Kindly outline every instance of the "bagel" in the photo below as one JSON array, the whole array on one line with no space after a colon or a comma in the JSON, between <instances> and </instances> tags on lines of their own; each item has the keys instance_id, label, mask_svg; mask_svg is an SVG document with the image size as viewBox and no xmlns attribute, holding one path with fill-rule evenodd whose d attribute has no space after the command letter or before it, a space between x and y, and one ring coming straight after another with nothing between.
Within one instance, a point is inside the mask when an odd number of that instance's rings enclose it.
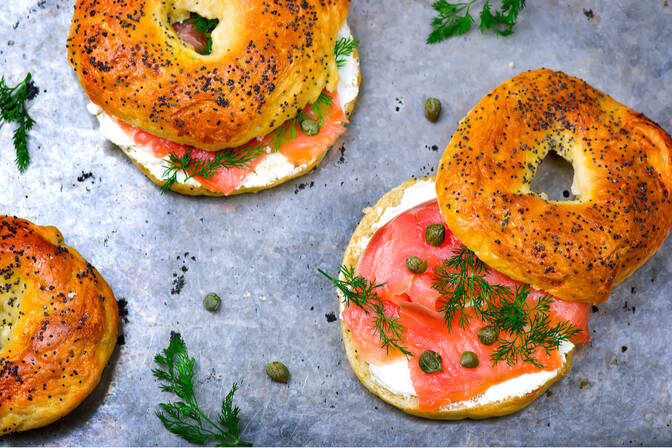
<instances>
[{"instance_id":1,"label":"bagel","mask_svg":"<svg viewBox=\"0 0 672 448\"><path fill-rule=\"evenodd\" d=\"M62 235L55 227L42 227L20 218L1 216L0 221L0 270L3 280L0 284L0 309L2 313L2 324L0 328L0 433L5 434L32 429L46 425L69 413L87 397L100 381L101 374L116 345L117 339L118 311L114 295L101 275L73 249L65 245Z\"/></svg>"},{"instance_id":2,"label":"bagel","mask_svg":"<svg viewBox=\"0 0 672 448\"><path fill-rule=\"evenodd\" d=\"M485 263L510 277L566 300L600 303L608 299L612 287L623 280L647 260L663 244L672 223L670 192L672 185L672 138L649 118L619 103L581 80L557 71L542 69L520 74L500 85L482 99L461 122L444 153L438 169L436 187L441 210L451 231ZM539 164L550 150L554 150L574 166L572 191L577 199L570 201L552 201L530 190L530 183Z\"/></svg>"},{"instance_id":3,"label":"bagel","mask_svg":"<svg viewBox=\"0 0 672 448\"><path fill-rule=\"evenodd\" d=\"M347 310L343 301L339 300L341 315L341 332L347 357L356 375L366 388L386 402L410 414L426 418L446 420L481 419L505 415L518 411L528 405L570 371L575 345L567 341L561 345L562 364L554 370L525 374L492 386L482 393L477 394L468 399L445 404L430 410L422 409L410 379L406 359L388 364L378 365L366 361L346 320L342 315ZM406 211L429 201L436 201L435 178L424 178L417 180L410 180L386 193L374 206L364 210L364 216L355 230L347 247L342 266L356 268L360 263L361 259L373 237L386 224Z\"/></svg>"},{"instance_id":4,"label":"bagel","mask_svg":"<svg viewBox=\"0 0 672 448\"><path fill-rule=\"evenodd\" d=\"M287 2L205 0L77 0L68 45L70 60L87 95L108 114L156 136L178 143L210 151L237 147L268 133L296 115L304 106L317 100L323 89L334 90L339 80L333 54L336 34L346 19L349 5L348 0ZM200 56L191 46L180 40L172 24L188 18L190 11L220 22L212 33L212 53Z\"/></svg>"},{"instance_id":5,"label":"bagel","mask_svg":"<svg viewBox=\"0 0 672 448\"><path fill-rule=\"evenodd\" d=\"M173 64L145 69L160 72L157 76L137 76L123 86L117 80L130 69L127 47L153 41L155 37L143 40L134 32L113 34L108 30L125 24L127 18L90 13L103 5L80 1L76 8L68 44L71 62L92 102L87 109L98 118L102 135L114 143L155 183L164 189L187 195L223 196L254 192L273 187L314 169L343 133L357 97L360 80L359 61L356 48L350 53L340 54L343 64L335 64L335 43L354 39L345 21L349 2L339 1L317 7L308 2L280 13L271 8L274 18L263 22L268 28L250 28L232 41L223 38L226 27L241 26L257 14L267 16L265 2L255 1L245 8L224 2L167 2L152 19L142 18L136 27L146 29L160 28L172 53L155 43L151 50L176 56ZM170 178L168 167L177 167L170 157L188 154L197 160L211 160L222 152L240 154L250 147L258 146L260 141L269 146L242 167L221 166L208 176L186 176L185 171L175 169L172 181L165 185ZM212 33L212 53L207 55L197 53L198 38L189 32L189 12L220 21ZM311 117L313 104L323 98L324 92L328 92L332 103L317 135L308 137L295 119L299 110ZM250 44L261 61L248 57L243 64L253 75L245 75L238 66L231 68L234 54L250 52ZM296 43L297 33L322 36L318 39L310 38L310 52ZM280 145L271 145L272 136L298 134ZM283 25L291 15L300 29L289 30ZM259 90L263 85L272 87L272 92L250 95L241 94ZM223 16L224 10L244 8L244 14ZM164 123L166 115L179 124L177 131ZM155 7L155 2L135 2L138 9ZM320 57L321 63L316 66L315 52L322 54L328 47L328 57ZM108 47L123 48L113 55L108 51ZM268 74L269 67L274 71L279 67L284 67L280 73ZM133 91L132 102L121 95ZM156 98L160 98L161 114L157 114ZM277 63L278 51L284 55L282 64ZM118 7L126 11L134 9L126 4ZM246 47L238 45L247 34ZM180 76L175 75L173 65L181 70ZM114 73L117 81L111 82L110 72ZM171 98L166 88L177 94Z\"/></svg>"}]
</instances>

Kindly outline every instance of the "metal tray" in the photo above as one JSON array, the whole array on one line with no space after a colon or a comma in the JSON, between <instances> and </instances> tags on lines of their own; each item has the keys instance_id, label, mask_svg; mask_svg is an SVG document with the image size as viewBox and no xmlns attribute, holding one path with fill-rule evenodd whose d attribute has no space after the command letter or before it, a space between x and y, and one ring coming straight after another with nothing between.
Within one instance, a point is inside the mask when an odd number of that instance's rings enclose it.
<instances>
[{"instance_id":1,"label":"metal tray","mask_svg":"<svg viewBox=\"0 0 672 448\"><path fill-rule=\"evenodd\" d=\"M165 400L151 374L153 356L168 344L170 330L180 331L197 363L198 393L202 407L214 413L234 380L242 384L235 400L242 409L241 437L258 445L611 445L672 444L671 334L672 244L671 240L591 314L591 343L577 351L572 372L528 408L512 416L477 422L434 422L408 416L367 393L351 371L343 352L338 322L328 317L337 311L336 293L316 271L319 267L335 272L362 209L408 178L431 175L460 118L487 92L517 72L546 66L580 77L672 131L672 9L665 0L529 1L512 37L500 38L475 31L434 46L424 44L433 12L427 0L355 0L348 21L361 42L363 88L347 135L314 172L278 188L255 195L216 199L163 195L116 147L103 141L85 107L87 100L66 61L65 46L74 0L12 0L0 8L0 64L2 74L13 84L31 70L41 90L30 109L38 124L31 135L32 164L23 176L15 169L10 125L0 129L0 213L22 216L43 225L56 225L66 237L106 278L118 297L127 300L128 317L123 324L124 344L115 352L98 388L75 412L45 428L1 439L7 445L186 445L164 429L154 415L158 403ZM271 384L264 372L266 362L281 360L292 370L288 385ZM430 95L442 99L443 113L436 125L423 119L423 101ZM201 298L212 290L223 297L222 308L214 315L202 309ZM564 186L548 184L549 191Z\"/></svg>"}]
</instances>

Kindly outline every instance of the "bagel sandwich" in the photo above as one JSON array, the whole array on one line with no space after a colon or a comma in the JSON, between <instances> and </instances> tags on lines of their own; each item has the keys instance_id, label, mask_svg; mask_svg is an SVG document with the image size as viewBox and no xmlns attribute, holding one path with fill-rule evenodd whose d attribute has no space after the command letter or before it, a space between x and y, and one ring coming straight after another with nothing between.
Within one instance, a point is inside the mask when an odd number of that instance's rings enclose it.
<instances>
[{"instance_id":1,"label":"bagel sandwich","mask_svg":"<svg viewBox=\"0 0 672 448\"><path fill-rule=\"evenodd\" d=\"M98 119L102 135L117 146L154 182L164 190L189 195L225 196L267 189L302 175L315 167L344 133L359 91L360 75L357 42L346 23L349 1L341 0L327 3L311 0L297 4L272 4L256 0L245 3L224 0L216 2L141 0L126 2L79 0L76 5L68 43L69 60L91 102L87 108Z\"/></svg>"},{"instance_id":2,"label":"bagel sandwich","mask_svg":"<svg viewBox=\"0 0 672 448\"><path fill-rule=\"evenodd\" d=\"M461 122L442 158L437 177L408 181L384 195L373 207L367 208L348 245L338 279L330 278L338 287L342 335L348 361L364 386L383 400L408 413L431 419L480 419L510 414L528 405L570 370L575 347L590 340L588 321L591 305L605 301L612 286L632 272L657 250L669 231L669 155L672 139L654 123L579 80L558 72L538 70L517 75L485 96ZM552 201L528 188L535 170L550 148L575 164L574 201ZM580 271L580 266L591 264L607 278ZM618 176L635 185L606 185ZM533 344L532 356L522 356L526 343ZM558 261L558 253L567 255L571 252L571 263ZM562 231L578 223L591 228ZM519 345L521 357L510 356ZM601 179L600 173L610 173L611 178ZM510 319L513 314L526 320Z\"/></svg>"},{"instance_id":3,"label":"bagel sandwich","mask_svg":"<svg viewBox=\"0 0 672 448\"><path fill-rule=\"evenodd\" d=\"M0 271L3 279L0 289L1 317L0 333L0 434L7 434L45 426L71 412L90 394L99 382L103 371L117 343L118 309L114 294L97 270L82 258L78 252L65 244L62 234L54 227L44 227L16 217L0 216Z\"/></svg>"}]
</instances>

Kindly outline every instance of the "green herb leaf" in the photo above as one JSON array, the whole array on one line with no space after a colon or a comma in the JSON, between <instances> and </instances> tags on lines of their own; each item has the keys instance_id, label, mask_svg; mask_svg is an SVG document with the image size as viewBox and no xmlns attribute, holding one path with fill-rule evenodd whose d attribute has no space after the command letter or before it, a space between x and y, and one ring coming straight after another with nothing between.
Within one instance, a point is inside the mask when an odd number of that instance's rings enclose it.
<instances>
[{"instance_id":1,"label":"green herb leaf","mask_svg":"<svg viewBox=\"0 0 672 448\"><path fill-rule=\"evenodd\" d=\"M433 29L425 43L432 44L437 43L450 37L464 34L469 31L474 21L469 11L471 6L475 1L456 3L449 3L445 0L439 0L431 5L440 15L434 17L431 23Z\"/></svg>"},{"instance_id":2,"label":"green herb leaf","mask_svg":"<svg viewBox=\"0 0 672 448\"><path fill-rule=\"evenodd\" d=\"M502 8L493 14L491 10L490 0L487 0L480 15L481 22L479 27L482 33L488 30L492 30L502 36L507 36L513 33L513 28L515 27L519 13L526 7L525 0L502 0Z\"/></svg>"},{"instance_id":3,"label":"green herb leaf","mask_svg":"<svg viewBox=\"0 0 672 448\"><path fill-rule=\"evenodd\" d=\"M347 57L353 54L354 51L358 46L360 42L357 38L351 37L344 37L337 40L334 51L335 60L338 68L342 68L345 66Z\"/></svg>"},{"instance_id":4,"label":"green herb leaf","mask_svg":"<svg viewBox=\"0 0 672 448\"><path fill-rule=\"evenodd\" d=\"M191 443L203 445L212 440L216 441L218 446L253 446L249 443L240 440L238 430L240 408L233 406L233 396L238 388L235 382L222 403L222 408L215 423L203 413L200 409L195 396L193 383L195 359L189 358L186 346L180 335L172 332L169 346L160 353L155 356L155 362L159 367L152 371L155 378L161 382L161 390L175 395L182 400L173 402L159 404L160 410L155 413L166 429Z\"/></svg>"},{"instance_id":5,"label":"green herb leaf","mask_svg":"<svg viewBox=\"0 0 672 448\"><path fill-rule=\"evenodd\" d=\"M444 321L450 331L455 318L462 329L468 328L471 318L477 318L489 325L499 329L498 346L491 357L493 364L503 361L510 365L516 364L519 360L530 363L538 367L542 367L534 355L540 346L548 355L553 350L557 350L561 343L568 340L582 330L575 328L570 322L562 321L554 326L550 326L550 306L553 301L552 297L547 295L541 298L532 307L528 302L530 288L526 285L517 287L514 291L503 285L491 285L484 279L489 269L472 251L464 247L453 251L454 255L434 270L433 288L440 293L440 310L444 315Z\"/></svg>"},{"instance_id":6,"label":"green herb leaf","mask_svg":"<svg viewBox=\"0 0 672 448\"><path fill-rule=\"evenodd\" d=\"M35 122L28 113L26 103L34 98L40 90L33 83L31 73L28 73L25 79L16 86L11 88L6 85L4 77L0 78L0 128L5 122L17 124L13 137L13 143L16 153L15 163L22 174L27 168L30 162L30 157L28 149L28 133L33 127Z\"/></svg>"},{"instance_id":7,"label":"green herb leaf","mask_svg":"<svg viewBox=\"0 0 672 448\"><path fill-rule=\"evenodd\" d=\"M392 350L397 350L408 357L413 355L403 344L404 329L401 325L398 317L392 317L385 313L383 301L374 290L384 285L366 281L365 277L355 275L354 268L341 265L339 271L344 280L334 279L322 270L317 271L330 280L341 293L346 307L353 305L358 307L368 314L372 313L375 315L372 330L381 339L381 346L388 353Z\"/></svg>"},{"instance_id":8,"label":"green herb leaf","mask_svg":"<svg viewBox=\"0 0 672 448\"><path fill-rule=\"evenodd\" d=\"M184 176L183 183L190 179L198 176L206 179L210 179L216 174L219 169L226 168L226 169L247 167L250 161L265 153L265 145L255 144L257 145L246 146L232 150L221 150L216 152L214 159L202 159L193 156L191 150L186 151L180 157L173 153L169 153L162 177L163 183L160 190L164 193L170 192L177 181L180 173Z\"/></svg>"}]
</instances>

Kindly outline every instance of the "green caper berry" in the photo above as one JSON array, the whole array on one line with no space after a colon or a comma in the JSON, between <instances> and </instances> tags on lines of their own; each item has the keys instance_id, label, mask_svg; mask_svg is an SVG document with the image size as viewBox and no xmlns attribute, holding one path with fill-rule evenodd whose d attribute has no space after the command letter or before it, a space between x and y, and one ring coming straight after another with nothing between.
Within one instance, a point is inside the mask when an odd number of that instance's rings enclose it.
<instances>
[{"instance_id":1,"label":"green caper berry","mask_svg":"<svg viewBox=\"0 0 672 448\"><path fill-rule=\"evenodd\" d=\"M441 110L441 104L439 100L435 98L428 98L425 103L424 110L426 118L431 122L435 122L438 120Z\"/></svg>"},{"instance_id":2,"label":"green caper berry","mask_svg":"<svg viewBox=\"0 0 672 448\"><path fill-rule=\"evenodd\" d=\"M276 382L287 383L289 379L289 371L287 367L283 363L275 361L268 364L265 369L266 373L270 379Z\"/></svg>"},{"instance_id":3,"label":"green caper berry","mask_svg":"<svg viewBox=\"0 0 672 448\"><path fill-rule=\"evenodd\" d=\"M428 266L427 262L426 260L422 260L416 256L411 256L406 259L406 266L409 271L415 274L421 274L425 272Z\"/></svg>"},{"instance_id":4,"label":"green caper berry","mask_svg":"<svg viewBox=\"0 0 672 448\"><path fill-rule=\"evenodd\" d=\"M313 136L317 135L320 131L321 127L319 122L315 120L311 119L304 119L301 123L301 128L304 133L309 136Z\"/></svg>"},{"instance_id":5,"label":"green caper berry","mask_svg":"<svg viewBox=\"0 0 672 448\"><path fill-rule=\"evenodd\" d=\"M429 350L425 350L421 355L418 362L419 366L424 373L429 374L437 372L443 372L442 364L442 360L441 356L437 353L433 351Z\"/></svg>"},{"instance_id":6,"label":"green caper berry","mask_svg":"<svg viewBox=\"0 0 672 448\"><path fill-rule=\"evenodd\" d=\"M217 310L219 308L221 300L220 297L216 294L211 292L206 295L203 300L203 304L206 309L207 310L213 312Z\"/></svg>"},{"instance_id":7,"label":"green caper berry","mask_svg":"<svg viewBox=\"0 0 672 448\"><path fill-rule=\"evenodd\" d=\"M445 227L441 224L432 224L427 226L425 230L425 241L429 244L436 247L440 246L444 242L445 238Z\"/></svg>"},{"instance_id":8,"label":"green caper berry","mask_svg":"<svg viewBox=\"0 0 672 448\"><path fill-rule=\"evenodd\" d=\"M480 341L485 345L490 345L494 344L497 340L499 331L497 327L489 325L482 328L478 331L477 335Z\"/></svg>"},{"instance_id":9,"label":"green caper berry","mask_svg":"<svg viewBox=\"0 0 672 448\"><path fill-rule=\"evenodd\" d=\"M477 355L473 352L469 351L464 351L461 356L460 361L461 366L468 368L476 368L479 364L479 360Z\"/></svg>"}]
</instances>

